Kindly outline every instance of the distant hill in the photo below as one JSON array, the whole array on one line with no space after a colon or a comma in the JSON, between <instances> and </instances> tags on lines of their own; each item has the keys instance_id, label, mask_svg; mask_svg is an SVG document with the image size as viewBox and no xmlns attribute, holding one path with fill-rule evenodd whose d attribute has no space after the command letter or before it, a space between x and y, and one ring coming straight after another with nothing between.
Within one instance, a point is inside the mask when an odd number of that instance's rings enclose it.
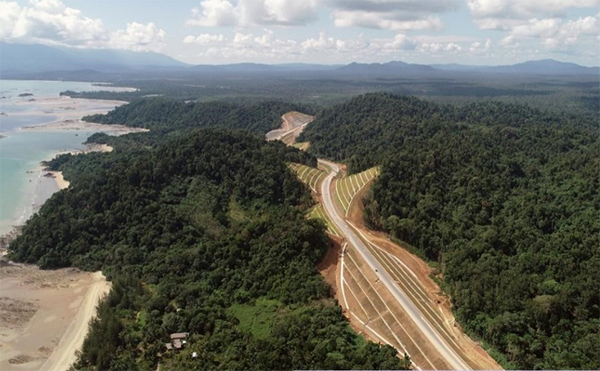
<instances>
[{"instance_id":1,"label":"distant hill","mask_svg":"<svg viewBox=\"0 0 600 371\"><path fill-rule=\"evenodd\" d=\"M280 68L285 70L296 71L328 71L338 69L344 65L325 65L321 64L299 63L288 63L286 64L282 64L274 65Z\"/></svg>"},{"instance_id":2,"label":"distant hill","mask_svg":"<svg viewBox=\"0 0 600 371\"><path fill-rule=\"evenodd\" d=\"M441 71L476 71L488 73L526 74L535 75L596 75L600 74L600 67L589 67L583 66L573 63L557 61L552 59L547 59L543 60L528 61L512 65L492 66L479 66L455 64L435 64L430 66Z\"/></svg>"},{"instance_id":3,"label":"distant hill","mask_svg":"<svg viewBox=\"0 0 600 371\"><path fill-rule=\"evenodd\" d=\"M63 48L38 45L0 43L0 71L36 72L57 71L93 70L101 72L116 72L139 69L162 68L175 68L186 67L187 65L164 54L149 52L136 52L120 50L100 49L85 49Z\"/></svg>"},{"instance_id":4,"label":"distant hill","mask_svg":"<svg viewBox=\"0 0 600 371\"><path fill-rule=\"evenodd\" d=\"M250 63L240 63L236 64L210 65L198 65L190 67L190 70L201 72L267 72L274 72L280 70L277 66L264 64Z\"/></svg>"},{"instance_id":5,"label":"distant hill","mask_svg":"<svg viewBox=\"0 0 600 371\"><path fill-rule=\"evenodd\" d=\"M0 42L0 71L7 76L36 76L36 78L74 77L70 74L79 71L92 71L96 74L129 73L136 71L149 72L166 72L161 77L168 77L174 74L206 74L213 73L223 75L232 74L265 74L284 75L293 74L318 78L330 77L345 78L360 77L364 78L407 77L413 76L426 77L444 77L455 73L553 75L600 75L600 67L587 67L576 64L547 59L502 66L479 66L455 64L436 64L428 65L407 63L402 61L392 61L385 63L359 63L355 62L345 65L329 65L305 63L269 64L252 63L218 64L214 65L204 64L192 66L160 53L102 49L80 49L42 45L16 44Z\"/></svg>"},{"instance_id":6,"label":"distant hill","mask_svg":"<svg viewBox=\"0 0 600 371\"><path fill-rule=\"evenodd\" d=\"M400 61L392 61L385 63L373 63L367 64L354 62L345 66L335 69L335 72L342 74L367 75L382 75L396 74L417 73L421 74L435 72L436 70L432 67L427 65L411 64Z\"/></svg>"},{"instance_id":7,"label":"distant hill","mask_svg":"<svg viewBox=\"0 0 600 371\"><path fill-rule=\"evenodd\" d=\"M596 74L600 73L600 67L586 67L574 63L562 62L550 59L529 61L512 65L492 67L486 68L487 71L491 71L505 73L516 73L539 74L566 75L581 74Z\"/></svg>"}]
</instances>

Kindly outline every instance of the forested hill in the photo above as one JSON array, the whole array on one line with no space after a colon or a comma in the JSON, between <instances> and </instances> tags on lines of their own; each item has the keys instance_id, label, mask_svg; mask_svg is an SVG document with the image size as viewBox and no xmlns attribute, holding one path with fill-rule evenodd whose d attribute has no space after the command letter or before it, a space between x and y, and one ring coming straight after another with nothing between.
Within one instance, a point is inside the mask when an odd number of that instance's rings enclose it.
<instances>
[{"instance_id":1,"label":"forested hill","mask_svg":"<svg viewBox=\"0 0 600 371\"><path fill-rule=\"evenodd\" d=\"M320 112L316 120L307 127L297 140L311 142L310 152L318 156L346 163L352 172L358 172L381 163L390 152L405 145L407 141L431 137L444 127L454 128L461 124L471 127L478 127L482 130L488 130L492 127L504 127L510 130L532 124L543 125L549 128L559 126L597 128L597 118L586 115L577 116L564 114L544 112L526 105L512 104L489 101L461 106L442 105L412 97L381 93L372 93L356 97L343 104L336 105Z\"/></svg>"},{"instance_id":2,"label":"forested hill","mask_svg":"<svg viewBox=\"0 0 600 371\"><path fill-rule=\"evenodd\" d=\"M380 163L383 169L365 202L365 219L372 227L385 230L437 265L444 289L451 295L456 315L462 325L494 348L492 352L505 366L526 369L600 369L600 302L597 275L600 264L600 170L600 134L589 121L548 114L522 106L489 102L454 108L435 105L412 98L375 94L360 97L327 111L305 130L302 140L310 140L312 153L347 162L353 172Z\"/></svg>"},{"instance_id":3,"label":"forested hill","mask_svg":"<svg viewBox=\"0 0 600 371\"><path fill-rule=\"evenodd\" d=\"M216 129L201 129L187 132L154 148L122 148L114 152L62 157L49 163L50 167L64 170L71 181L70 187L53 195L25 226L22 234L10 246L10 258L51 268L72 265L86 269L102 269L114 282L110 295L100 306L76 367L89 370L155 370L159 361L162 370L253 369L380 369L407 368L408 362L398 357L394 348L365 341L351 330L316 267L326 251L329 242L321 222L307 220L302 213L310 204L310 195L288 168L288 160L314 165L315 158L277 142L267 142L248 133ZM173 332L189 332L188 344L182 352L168 352L164 346Z\"/></svg>"},{"instance_id":4,"label":"forested hill","mask_svg":"<svg viewBox=\"0 0 600 371\"><path fill-rule=\"evenodd\" d=\"M298 111L310 114L315 114L315 107L279 101L268 101L250 104L241 104L225 102L206 102L190 103L162 98L145 98L119 107L105 115L95 115L83 117L85 121L107 124L117 124L150 129L154 131L169 131L193 128L218 127L233 129L245 129L258 134L264 134L271 130L278 128L281 124L281 116L290 111Z\"/></svg>"}]
</instances>

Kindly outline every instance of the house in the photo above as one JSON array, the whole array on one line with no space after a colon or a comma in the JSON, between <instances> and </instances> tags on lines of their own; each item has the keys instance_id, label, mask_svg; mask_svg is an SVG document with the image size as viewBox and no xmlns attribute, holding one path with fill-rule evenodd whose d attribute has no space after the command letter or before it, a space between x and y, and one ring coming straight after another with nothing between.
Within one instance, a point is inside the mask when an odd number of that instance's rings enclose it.
<instances>
[{"instance_id":1,"label":"house","mask_svg":"<svg viewBox=\"0 0 600 371\"><path fill-rule=\"evenodd\" d=\"M165 344L167 350L174 350L172 349L178 350L182 349L186 344L189 333L185 332L181 333L174 333L170 335L171 342Z\"/></svg>"}]
</instances>

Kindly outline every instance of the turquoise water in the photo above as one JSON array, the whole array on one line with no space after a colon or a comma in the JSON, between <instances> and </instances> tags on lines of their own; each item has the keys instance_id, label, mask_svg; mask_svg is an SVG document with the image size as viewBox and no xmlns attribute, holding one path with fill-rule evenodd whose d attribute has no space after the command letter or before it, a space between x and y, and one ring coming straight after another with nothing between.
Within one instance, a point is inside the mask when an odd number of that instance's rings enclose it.
<instances>
[{"instance_id":1,"label":"turquoise water","mask_svg":"<svg viewBox=\"0 0 600 371\"><path fill-rule=\"evenodd\" d=\"M81 149L85 147L82 143L88 135L81 133L77 138L73 132L52 132L25 131L11 133L5 138L0 139L0 234L6 233L15 224L20 224L32 214L34 204L44 200L35 200L31 197L36 194L36 186L40 191L44 191L44 184L51 187L53 182L45 182L41 175L40 162L51 158L59 152L76 149Z\"/></svg>"},{"instance_id":2,"label":"turquoise water","mask_svg":"<svg viewBox=\"0 0 600 371\"><path fill-rule=\"evenodd\" d=\"M92 83L0 80L0 111L8 115L0 115L0 132L5 138L0 139L0 235L10 231L13 225L21 224L58 188L52 179L42 177L40 162L49 159L61 152L86 148L82 143L94 132L78 131L20 131L19 127L56 121L56 117L46 114L25 114L29 111L40 112L39 102L45 98L57 98L60 92L67 90L81 91L100 90L114 90L110 88L91 86ZM17 97L23 93L30 93L35 95L26 97ZM11 117L10 113L19 111L21 115Z\"/></svg>"}]
</instances>

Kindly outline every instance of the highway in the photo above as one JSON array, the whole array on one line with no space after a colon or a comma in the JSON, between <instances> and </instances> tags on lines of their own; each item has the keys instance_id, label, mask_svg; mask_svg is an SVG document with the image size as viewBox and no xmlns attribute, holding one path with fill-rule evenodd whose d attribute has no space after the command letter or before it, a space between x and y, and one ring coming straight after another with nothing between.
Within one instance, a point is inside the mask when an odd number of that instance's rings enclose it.
<instances>
[{"instance_id":1,"label":"highway","mask_svg":"<svg viewBox=\"0 0 600 371\"><path fill-rule=\"evenodd\" d=\"M419 310L396 283L390 275L373 256L363 242L353 231L348 223L340 213L334 202L334 196L331 191L331 186L333 178L337 175L340 169L337 165L331 162L323 160L319 160L320 163L332 170L323 181L321 187L321 192L324 207L330 218L347 240L348 244L352 245L360 254L364 260L376 273L378 277L422 332L428 340L437 350L442 357L453 369L462 370L471 370L471 367L459 356L454 351L423 316Z\"/></svg>"}]
</instances>

